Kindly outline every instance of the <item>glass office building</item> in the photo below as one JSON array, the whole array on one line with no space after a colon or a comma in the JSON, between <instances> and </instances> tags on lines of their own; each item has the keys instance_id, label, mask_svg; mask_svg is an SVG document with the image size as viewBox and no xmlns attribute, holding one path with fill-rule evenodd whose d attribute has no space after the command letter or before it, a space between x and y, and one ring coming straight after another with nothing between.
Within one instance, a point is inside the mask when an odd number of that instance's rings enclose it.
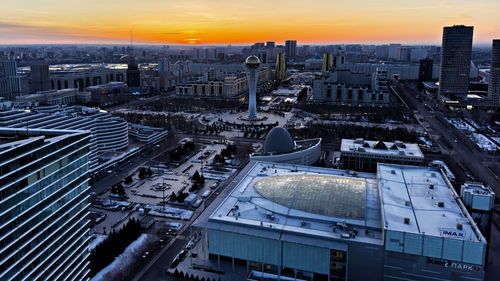
<instances>
[{"instance_id":1,"label":"glass office building","mask_svg":"<svg viewBox=\"0 0 500 281\"><path fill-rule=\"evenodd\" d=\"M87 280L89 222L87 218L89 203L88 169L90 132L83 131L0 128L0 280Z\"/></svg>"}]
</instances>

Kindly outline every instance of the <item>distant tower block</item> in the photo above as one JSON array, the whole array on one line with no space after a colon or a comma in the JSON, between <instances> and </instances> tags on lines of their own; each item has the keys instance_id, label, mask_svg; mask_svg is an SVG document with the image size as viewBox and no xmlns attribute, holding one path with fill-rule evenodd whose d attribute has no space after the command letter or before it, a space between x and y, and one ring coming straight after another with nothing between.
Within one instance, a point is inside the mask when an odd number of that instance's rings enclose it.
<instances>
[{"instance_id":1,"label":"distant tower block","mask_svg":"<svg viewBox=\"0 0 500 281\"><path fill-rule=\"evenodd\" d=\"M257 84L256 77L256 72L260 64L260 61L258 57L254 56L250 56L246 59L245 63L247 68L249 72L249 77L248 81L249 89L249 99L248 114L249 112L248 119L251 120L257 120L256 99L256 88Z\"/></svg>"}]
</instances>

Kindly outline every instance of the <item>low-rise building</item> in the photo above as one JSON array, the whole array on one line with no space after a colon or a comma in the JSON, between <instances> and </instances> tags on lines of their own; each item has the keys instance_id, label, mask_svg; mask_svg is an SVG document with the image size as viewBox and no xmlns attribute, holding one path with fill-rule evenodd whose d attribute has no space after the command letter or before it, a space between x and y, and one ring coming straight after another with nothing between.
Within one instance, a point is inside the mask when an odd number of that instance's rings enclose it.
<instances>
[{"instance_id":1,"label":"low-rise building","mask_svg":"<svg viewBox=\"0 0 500 281\"><path fill-rule=\"evenodd\" d=\"M129 135L137 140L142 143L147 144L155 144L161 141L166 139L168 132L166 130L159 128L141 125L135 124L129 124Z\"/></svg>"},{"instance_id":2,"label":"low-rise building","mask_svg":"<svg viewBox=\"0 0 500 281\"><path fill-rule=\"evenodd\" d=\"M176 95L181 96L192 96L215 97L237 97L247 93L248 89L247 75L243 72L240 73L230 74L221 79L209 79L209 76L205 79L180 84L176 86ZM271 69L267 67L262 67L257 71L258 79L258 83L263 83L271 79Z\"/></svg>"},{"instance_id":3,"label":"low-rise building","mask_svg":"<svg viewBox=\"0 0 500 281\"><path fill-rule=\"evenodd\" d=\"M342 139L340 153L341 151L341 164L343 168L352 170L361 171L375 172L377 168L377 163L387 163L407 165L422 165L424 161L424 156L418 145L419 144L404 143L399 141L390 142L378 141L373 141L361 139Z\"/></svg>"},{"instance_id":4,"label":"low-rise building","mask_svg":"<svg viewBox=\"0 0 500 281\"><path fill-rule=\"evenodd\" d=\"M78 89L74 88L67 88L69 89L55 90L51 90L47 91L39 92L32 94L21 96L16 97L15 102L20 105L25 106L50 105L73 105L77 103L77 101L84 101L88 99L88 93L84 92L78 92Z\"/></svg>"},{"instance_id":5,"label":"low-rise building","mask_svg":"<svg viewBox=\"0 0 500 281\"><path fill-rule=\"evenodd\" d=\"M334 71L321 74L316 76L313 85L313 101L317 102L341 105L348 105L355 106L359 105L374 106L384 106L389 105L390 99L390 93L388 87L388 72L384 69L377 69L374 73L356 72L352 72L347 69L337 69Z\"/></svg>"}]
</instances>

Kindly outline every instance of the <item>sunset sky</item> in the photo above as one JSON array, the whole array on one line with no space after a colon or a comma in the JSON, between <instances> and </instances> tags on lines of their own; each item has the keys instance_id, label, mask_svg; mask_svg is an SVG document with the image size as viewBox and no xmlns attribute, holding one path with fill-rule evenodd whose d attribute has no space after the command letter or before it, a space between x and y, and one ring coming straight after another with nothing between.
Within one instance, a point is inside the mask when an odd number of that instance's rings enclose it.
<instances>
[{"instance_id":1,"label":"sunset sky","mask_svg":"<svg viewBox=\"0 0 500 281\"><path fill-rule=\"evenodd\" d=\"M131 32L135 43L187 44L242 44L268 40L280 43L288 39L295 39L302 43L377 43L398 42L412 44L440 44L443 25L463 24L474 26L474 43L489 43L494 38L500 38L500 0L494 0L359 0L211 0L47 0L2 0L0 23L0 44L65 43L127 43Z\"/></svg>"}]
</instances>

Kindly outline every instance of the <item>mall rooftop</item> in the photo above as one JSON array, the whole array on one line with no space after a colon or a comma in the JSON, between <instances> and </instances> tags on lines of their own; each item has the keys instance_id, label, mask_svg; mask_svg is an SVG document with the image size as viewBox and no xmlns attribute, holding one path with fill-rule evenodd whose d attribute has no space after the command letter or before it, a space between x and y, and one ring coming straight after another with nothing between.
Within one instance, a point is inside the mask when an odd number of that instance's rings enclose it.
<instances>
[{"instance_id":1,"label":"mall rooftop","mask_svg":"<svg viewBox=\"0 0 500 281\"><path fill-rule=\"evenodd\" d=\"M484 239L451 185L437 168L382 164L378 165L379 190L381 197L382 210L384 214L384 229L389 230L438 237L448 237L475 242L483 242Z\"/></svg>"},{"instance_id":2,"label":"mall rooftop","mask_svg":"<svg viewBox=\"0 0 500 281\"><path fill-rule=\"evenodd\" d=\"M246 232L253 232L258 236L270 231L279 236L282 231L284 240L289 235L308 236L318 238L337 238L353 239L370 243L382 244L380 201L377 190L377 183L375 175L366 173L358 174L346 171L288 164L282 164L266 162L251 162L239 175L239 181L228 187L231 191L216 208L207 220L216 228L222 230L232 231L235 226L242 226L247 228Z\"/></svg>"},{"instance_id":3,"label":"mall rooftop","mask_svg":"<svg viewBox=\"0 0 500 281\"><path fill-rule=\"evenodd\" d=\"M430 252L422 248L422 241L434 238L439 245L445 240L464 241L464 250L468 247L477 247L477 257L468 259L478 264L486 242L448 181L437 168L386 164L379 164L377 174L365 173L298 165L251 161L197 221L196 226L223 231L233 232L279 240L298 241L306 238L323 247L340 240L381 245L388 244L386 248L392 251L403 251L416 247L415 254L434 256ZM385 236L399 237L403 240L391 246ZM405 234L418 236L413 244L405 240ZM448 242L445 242L443 253L448 257ZM454 260L466 260L464 253Z\"/></svg>"}]
</instances>

